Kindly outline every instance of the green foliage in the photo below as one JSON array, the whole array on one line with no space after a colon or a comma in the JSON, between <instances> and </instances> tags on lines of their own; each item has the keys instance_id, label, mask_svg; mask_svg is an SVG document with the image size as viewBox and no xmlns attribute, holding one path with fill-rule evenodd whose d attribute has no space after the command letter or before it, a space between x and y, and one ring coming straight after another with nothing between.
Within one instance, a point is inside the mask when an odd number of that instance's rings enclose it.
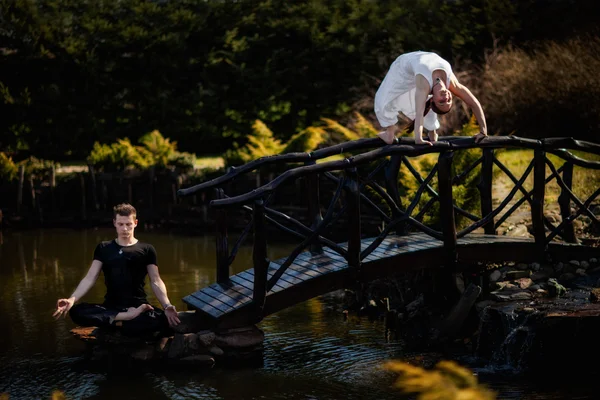
<instances>
[{"instance_id":1,"label":"green foliage","mask_svg":"<svg viewBox=\"0 0 600 400\"><path fill-rule=\"evenodd\" d=\"M13 162L12 158L3 152L0 152L0 180L10 181L17 177L18 169L17 165Z\"/></svg>"},{"instance_id":2,"label":"green foliage","mask_svg":"<svg viewBox=\"0 0 600 400\"><path fill-rule=\"evenodd\" d=\"M169 138L164 138L157 129L139 138L140 147L133 145L128 138L120 139L110 145L106 144L95 143L91 152L87 158L87 162L94 165L101 170L108 171L123 171L129 169L145 169L153 166L160 169L164 169L174 167L184 170L193 169L196 159L193 154L177 152L177 142L171 142Z\"/></svg>"},{"instance_id":3,"label":"green foliage","mask_svg":"<svg viewBox=\"0 0 600 400\"><path fill-rule=\"evenodd\" d=\"M321 118L342 119L354 111L372 113L372 95L394 58L404 52L422 49L436 51L453 63L471 58L480 63L486 48L511 42L521 44L532 38L566 39L575 32L595 29L599 2L586 1L573 8L571 0L557 0L550 3L534 0L512 1L504 0L464 1L399 0L392 2L365 0L315 0L300 2L281 0L234 1L61 0L0 0L2 15L0 66L1 148L59 160L83 158L95 142L110 143L127 136L135 144L139 136L154 129L167 130L182 149L201 149L209 155L226 151L234 138L243 148L246 129L258 118L281 136L276 137L284 143L294 135L321 122ZM573 71L566 62L570 56L577 63L579 53L557 54L557 61L540 58L541 73L524 77L522 86L509 80L509 87L534 95L558 87L567 93L563 99L573 106L568 111L550 116L575 115L595 100L593 86L587 85L596 65L583 60ZM520 69L529 59L519 58L488 71L498 77L482 104L490 113L489 124L502 123L508 132L514 119L493 118L495 103L506 99L503 72ZM545 107L535 114L523 113L530 121L543 121L550 115ZM520 104L509 102L504 115L513 118ZM568 79L574 70L584 84L569 86L579 78ZM587 78L579 73L587 64L592 72ZM539 77L548 77L546 89L540 89ZM594 122L594 108L582 120ZM479 79L484 68L478 68L473 79ZM588 54L598 53L594 46ZM547 104L556 104L554 96Z\"/></svg>"},{"instance_id":4,"label":"green foliage","mask_svg":"<svg viewBox=\"0 0 600 400\"><path fill-rule=\"evenodd\" d=\"M327 133L322 127L312 127L312 126L293 136L292 137L285 146L284 153L297 152L309 152L315 150L320 145L326 141L328 137Z\"/></svg>"},{"instance_id":5,"label":"green foliage","mask_svg":"<svg viewBox=\"0 0 600 400\"><path fill-rule=\"evenodd\" d=\"M394 385L406 394L415 394L417 400L496 400L496 393L479 383L475 375L469 370L452 361L439 361L433 369L429 370L400 361L390 361L384 365L384 368L399 375Z\"/></svg>"},{"instance_id":6,"label":"green foliage","mask_svg":"<svg viewBox=\"0 0 600 400\"><path fill-rule=\"evenodd\" d=\"M243 148L236 148L225 153L224 159L226 165L237 165L244 164L250 161L263 157L279 154L284 148L280 141L274 138L273 133L261 120L256 120L252 126L252 132L247 136L248 142Z\"/></svg>"},{"instance_id":7,"label":"green foliage","mask_svg":"<svg viewBox=\"0 0 600 400\"><path fill-rule=\"evenodd\" d=\"M46 178L50 175L50 171L53 167L58 168L60 164L50 160L39 159L33 156L31 156L28 158L18 162L16 166L24 166L24 173L26 177L33 176L37 178Z\"/></svg>"}]
</instances>

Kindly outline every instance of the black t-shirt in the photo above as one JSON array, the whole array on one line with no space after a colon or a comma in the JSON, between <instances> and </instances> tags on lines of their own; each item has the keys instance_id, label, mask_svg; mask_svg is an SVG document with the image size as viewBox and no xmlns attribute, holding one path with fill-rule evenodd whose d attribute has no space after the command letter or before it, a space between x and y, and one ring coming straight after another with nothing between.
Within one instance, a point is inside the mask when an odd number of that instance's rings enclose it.
<instances>
[{"instance_id":1,"label":"black t-shirt","mask_svg":"<svg viewBox=\"0 0 600 400\"><path fill-rule=\"evenodd\" d=\"M154 247L150 244L139 242L130 246L120 246L115 240L99 243L94 252L94 259L102 262L102 270L105 278L106 292L104 305L118 308L131 307L136 307L147 302L146 295L144 288L148 264L157 264L157 256Z\"/></svg>"}]
</instances>

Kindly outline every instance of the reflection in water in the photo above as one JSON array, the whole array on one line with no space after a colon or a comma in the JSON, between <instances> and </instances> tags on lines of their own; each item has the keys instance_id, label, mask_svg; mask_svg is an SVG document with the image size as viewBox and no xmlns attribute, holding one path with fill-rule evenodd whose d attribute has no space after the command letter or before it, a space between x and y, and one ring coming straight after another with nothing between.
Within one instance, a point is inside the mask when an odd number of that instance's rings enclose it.
<instances>
[{"instance_id":1,"label":"reflection in water","mask_svg":"<svg viewBox=\"0 0 600 400\"><path fill-rule=\"evenodd\" d=\"M310 300L266 318L259 326L265 331L265 349L262 367L221 368L205 371L164 366L110 364L112 368L84 361L84 345L71 337L69 331L74 325L68 318L54 321L51 316L57 299L71 294L88 269L97 242L114 238L113 229L75 231L54 229L0 234L0 316L3 328L0 334L0 394L9 393L11 399L49 399L53 390L61 390L71 399L398 399L398 393L391 386L395 376L379 368L385 360L399 358L419 364L428 355L404 353L400 343L386 341L382 322L356 318L343 321L340 294L334 293ZM216 281L214 240L211 236L187 237L139 231L139 239L153 244L157 250L160 270L168 289L170 298L179 310L187 309L181 300L185 295ZM500 381L490 381L492 387L502 392L500 398L562 398L565 392ZM236 273L248 268L251 258L251 249L243 246L230 270ZM101 277L84 301L102 302L105 289ZM276 259L290 252L291 246L270 246L270 259ZM158 303L148 288L150 302ZM584 392L578 398L590 398Z\"/></svg>"}]
</instances>

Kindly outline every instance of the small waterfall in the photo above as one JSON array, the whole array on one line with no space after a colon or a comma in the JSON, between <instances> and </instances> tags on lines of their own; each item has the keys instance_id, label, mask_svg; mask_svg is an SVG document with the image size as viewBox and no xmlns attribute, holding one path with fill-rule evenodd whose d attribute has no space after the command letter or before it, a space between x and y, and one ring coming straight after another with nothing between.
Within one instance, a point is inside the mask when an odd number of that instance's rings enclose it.
<instances>
[{"instance_id":1,"label":"small waterfall","mask_svg":"<svg viewBox=\"0 0 600 400\"><path fill-rule=\"evenodd\" d=\"M518 305L509 304L501 307L487 307L481 311L479 327L475 350L475 355L488 361L491 369L507 369L521 371L526 369L528 357L535 337L535 328L532 322L539 313L535 312L514 312Z\"/></svg>"}]
</instances>

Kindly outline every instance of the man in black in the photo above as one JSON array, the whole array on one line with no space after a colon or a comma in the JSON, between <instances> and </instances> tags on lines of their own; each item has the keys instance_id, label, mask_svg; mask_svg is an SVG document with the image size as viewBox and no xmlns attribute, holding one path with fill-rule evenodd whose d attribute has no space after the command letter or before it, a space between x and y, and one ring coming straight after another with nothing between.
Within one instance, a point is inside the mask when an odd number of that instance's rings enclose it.
<instances>
[{"instance_id":1,"label":"man in black","mask_svg":"<svg viewBox=\"0 0 600 400\"><path fill-rule=\"evenodd\" d=\"M124 334L131 336L136 336L164 330L169 326L175 326L180 323L175 306L170 303L165 285L158 272L156 251L152 245L138 241L133 234L138 222L135 208L128 204L121 204L114 207L114 225L117 231L117 239L97 244L90 269L71 296L57 301L57 308L53 315L56 319L69 313L74 322L80 326L121 327ZM95 283L101 270L104 275L107 291L103 305L83 303L73 305L85 295ZM146 275L150 277L151 288L165 311L153 308L147 301L144 287Z\"/></svg>"}]
</instances>

